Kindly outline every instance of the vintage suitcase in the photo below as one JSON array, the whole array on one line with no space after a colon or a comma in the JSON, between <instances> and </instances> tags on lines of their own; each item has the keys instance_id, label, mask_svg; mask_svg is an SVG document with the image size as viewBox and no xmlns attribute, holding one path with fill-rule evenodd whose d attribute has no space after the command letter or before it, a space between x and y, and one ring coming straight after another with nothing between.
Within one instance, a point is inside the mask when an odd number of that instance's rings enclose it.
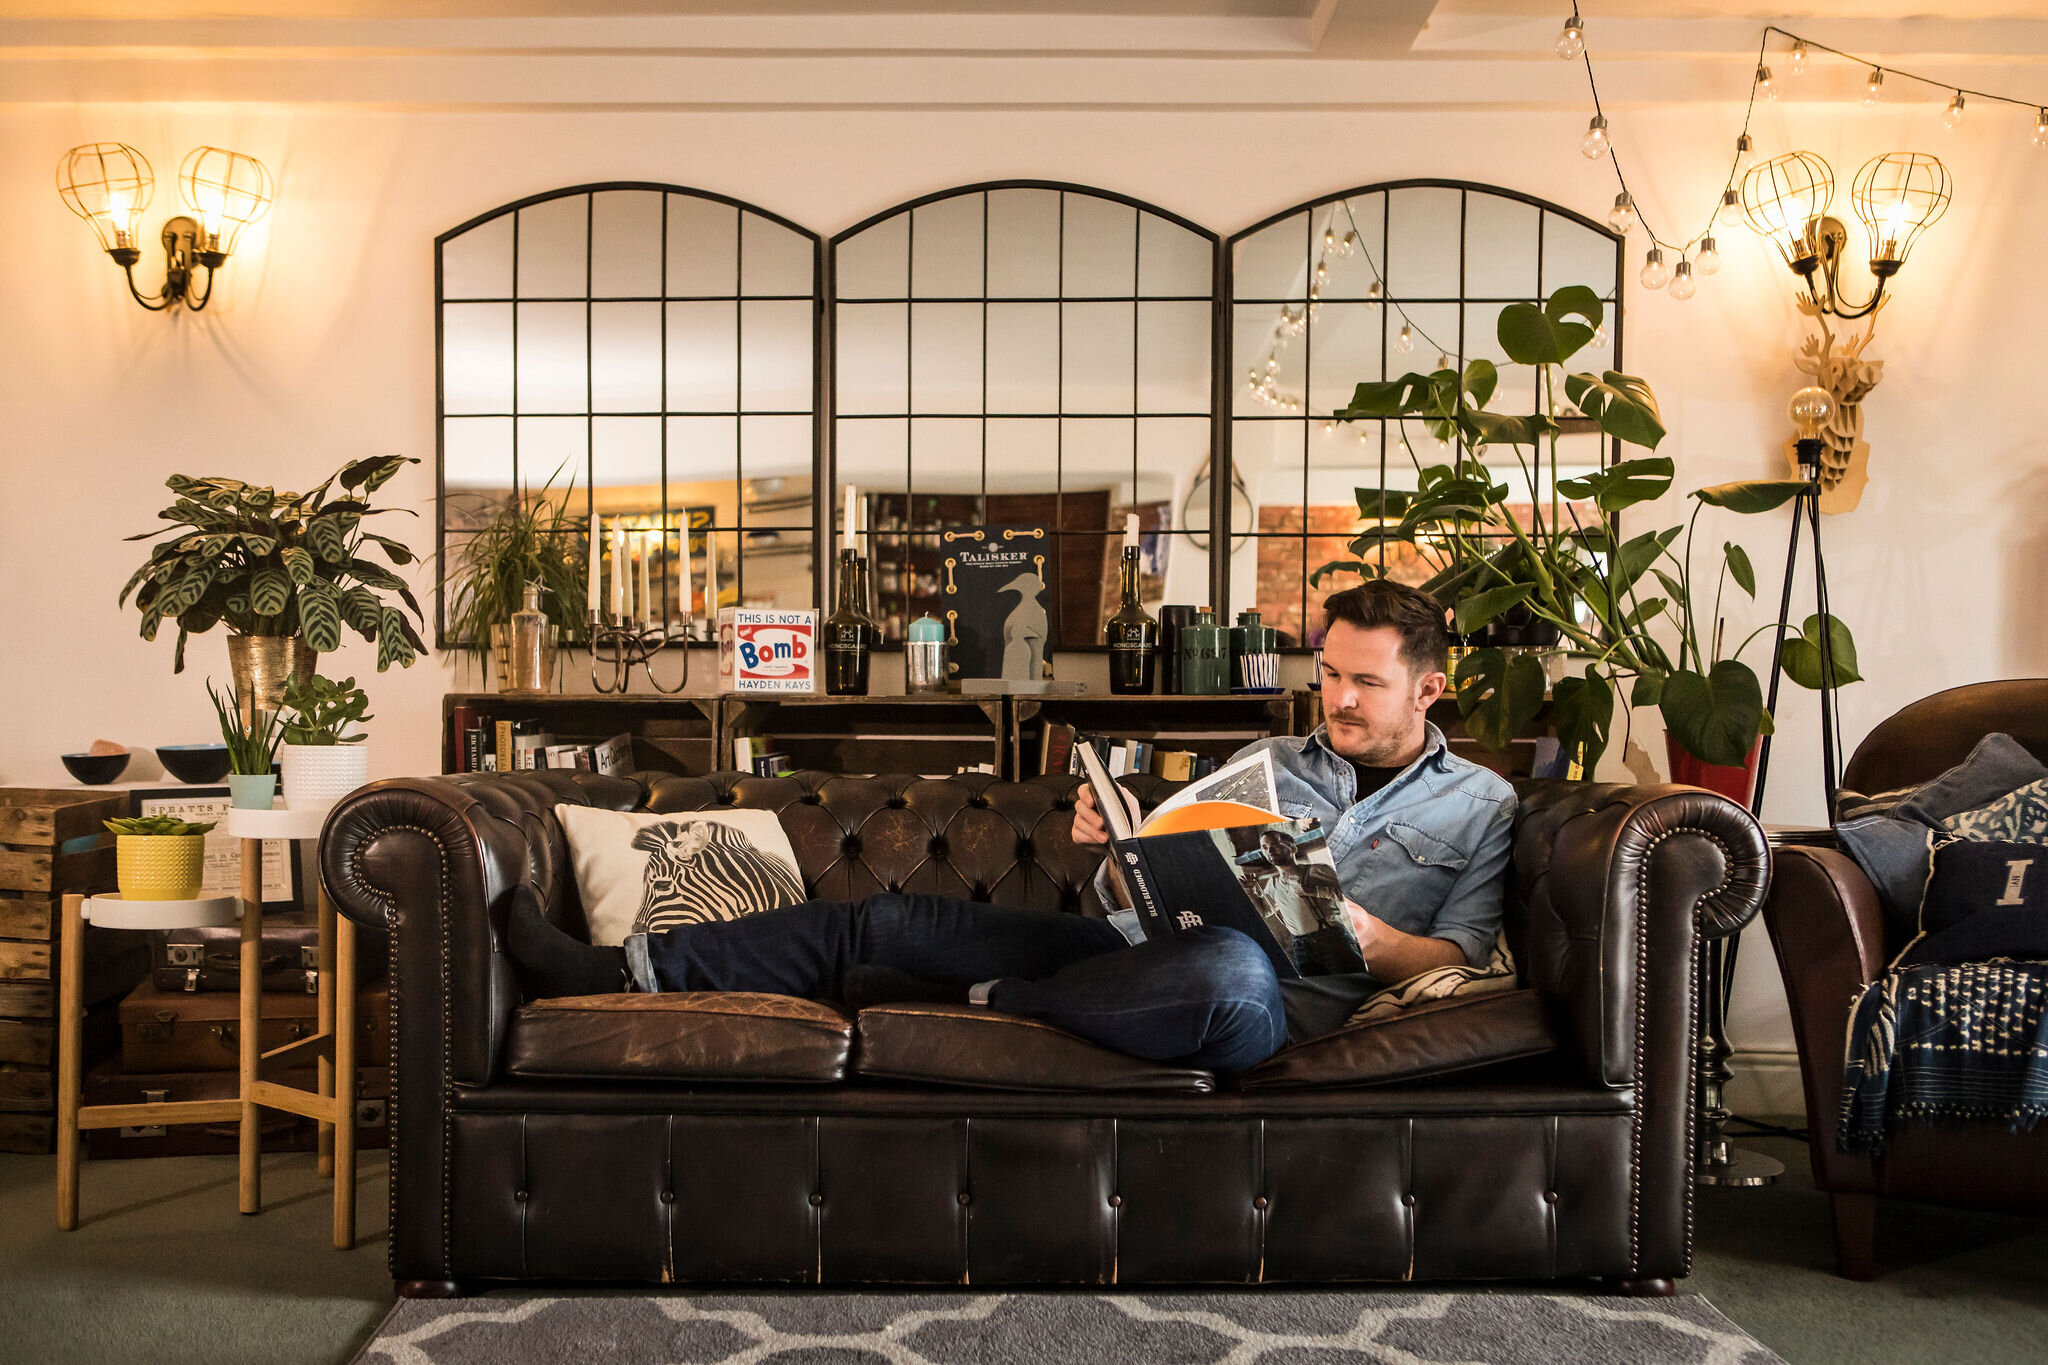
<instances>
[{"instance_id":1,"label":"vintage suitcase","mask_svg":"<svg viewBox=\"0 0 2048 1365\"><path fill-rule=\"evenodd\" d=\"M235 1154L238 1150L239 1125L233 1122L87 1130L83 1136L86 1153L95 1160L143 1157ZM110 1064L87 1075L83 1102L89 1105L234 1098L237 1079L233 1073L204 1072L145 1075L128 1075ZM386 1147L388 1140L387 1113L388 1073L385 1067L363 1067L358 1071L357 1142L359 1150ZM316 1122L277 1110L260 1110L262 1148L266 1153L313 1150L317 1140ZM316 1074L311 1068L282 1071L274 1078L306 1090L314 1087Z\"/></svg>"},{"instance_id":2,"label":"vintage suitcase","mask_svg":"<svg viewBox=\"0 0 2048 1365\"><path fill-rule=\"evenodd\" d=\"M151 977L161 990L182 992L239 992L241 931L238 924L151 931ZM264 992L298 991L312 995L316 989L318 930L315 910L265 913L260 944ZM387 961L385 936L379 931L357 932L357 981L364 985L383 977Z\"/></svg>"},{"instance_id":3,"label":"vintage suitcase","mask_svg":"<svg viewBox=\"0 0 2048 1365\"><path fill-rule=\"evenodd\" d=\"M122 1069L130 1075L212 1071L236 1072L239 1064L239 994L168 992L145 980L119 1006ZM300 991L264 993L261 1050L269 1051L312 1034L317 1028L317 997ZM388 996L382 986L358 994L358 1064L378 1067L388 1063Z\"/></svg>"}]
</instances>

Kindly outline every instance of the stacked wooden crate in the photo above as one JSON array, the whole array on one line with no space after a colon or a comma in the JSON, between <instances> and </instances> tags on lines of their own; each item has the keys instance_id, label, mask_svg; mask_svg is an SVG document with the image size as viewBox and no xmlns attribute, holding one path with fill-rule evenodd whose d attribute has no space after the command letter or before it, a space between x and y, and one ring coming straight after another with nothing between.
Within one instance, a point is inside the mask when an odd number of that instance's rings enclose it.
<instances>
[{"instance_id":1,"label":"stacked wooden crate","mask_svg":"<svg viewBox=\"0 0 2048 1365\"><path fill-rule=\"evenodd\" d=\"M90 894L114 889L114 843L101 822L128 814L128 794L42 788L0 788L0 1152L48 1152L54 1140L58 937L62 895L71 892ZM118 1047L118 1023L113 1004L147 968L147 951L139 936L87 930L85 1055L89 1061Z\"/></svg>"}]
</instances>

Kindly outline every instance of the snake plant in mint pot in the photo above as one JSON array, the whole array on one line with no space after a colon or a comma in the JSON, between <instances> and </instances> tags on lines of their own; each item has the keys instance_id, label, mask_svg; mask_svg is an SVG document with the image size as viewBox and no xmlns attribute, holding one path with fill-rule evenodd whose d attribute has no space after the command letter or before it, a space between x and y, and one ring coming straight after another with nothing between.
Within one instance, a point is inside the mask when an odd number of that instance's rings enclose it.
<instances>
[{"instance_id":1,"label":"snake plant in mint pot","mask_svg":"<svg viewBox=\"0 0 2048 1365\"><path fill-rule=\"evenodd\" d=\"M339 648L345 628L377 646L377 669L409 665L427 649L417 629L421 610L404 580L391 570L417 560L406 544L364 528L367 518L400 509L371 507L370 496L414 459L390 454L349 462L309 493L285 492L228 478L174 475L165 482L176 501L157 515L170 526L127 539L169 538L158 544L119 595L124 605L132 592L141 614L140 634L153 641L166 621L179 627L173 672L182 671L188 636L226 626L236 697L253 725L253 712L278 709L287 677L310 678L318 654Z\"/></svg>"},{"instance_id":2,"label":"snake plant in mint pot","mask_svg":"<svg viewBox=\"0 0 2048 1365\"><path fill-rule=\"evenodd\" d=\"M1382 545L1407 545L1432 571L1424 585L1454 610L1456 632L1470 637L1512 613L1555 630L1568 670L1553 686L1535 653L1485 646L1465 652L1454 667L1453 689L1465 729L1484 746L1498 750L1526 731L1549 701L1549 719L1570 763L1589 776L1611 738L1617 694L1625 688L1632 705L1659 707L1673 751L1708 765L1741 768L1771 725L1757 673L1734 652L1721 655L1721 602L1728 582L1753 598L1755 583L1748 555L1732 541L1723 542L1710 610L1694 565L1693 533L1706 506L1748 515L1779 508L1805 486L1795 481L1741 482L1698 489L1685 525L1617 536L1615 515L1663 496L1673 486L1674 462L1653 453L1666 435L1656 398L1646 381L1620 372L1568 372L1566 362L1592 341L1605 307L1589 288L1572 285L1541 303L1510 303L1497 318L1498 343L1512 362L1533 368L1538 412L1508 415L1488 410L1501 376L1492 361L1361 384L1335 419L1414 421L1456 450L1452 463L1415 464L1415 489L1359 488L1356 496L1365 528L1348 546L1354 558L1322 565L1311 581L1347 571L1371 578L1383 571ZM1604 435L1643 452L1573 478L1559 479L1559 390ZM1820 620L1812 617L1802 630L1787 629L1780 662L1786 677L1805 687L1820 686ZM1837 618L1829 624L1837 685L1857 680L1851 633ZM1520 471L1519 492L1495 478L1509 470ZM1774 622L1752 633L1742 646L1775 631Z\"/></svg>"}]
</instances>

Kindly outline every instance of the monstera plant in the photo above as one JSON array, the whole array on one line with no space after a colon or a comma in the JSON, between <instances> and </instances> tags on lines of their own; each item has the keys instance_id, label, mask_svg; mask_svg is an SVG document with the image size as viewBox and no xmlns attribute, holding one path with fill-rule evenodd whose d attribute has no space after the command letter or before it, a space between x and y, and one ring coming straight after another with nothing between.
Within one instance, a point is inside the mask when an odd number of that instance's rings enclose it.
<instances>
[{"instance_id":1,"label":"monstera plant","mask_svg":"<svg viewBox=\"0 0 2048 1365\"><path fill-rule=\"evenodd\" d=\"M404 543L364 528L366 518L399 509L370 507L369 497L413 458L391 455L352 461L308 493L284 492L231 479L174 475L165 482L177 499L158 516L171 525L127 539L170 538L157 545L119 595L124 605L132 592L141 614L140 635L152 641L167 620L179 627L173 672L182 671L187 638L222 624L236 637L298 637L314 653L338 649L345 627L377 646L377 667L409 666L426 648L416 627L421 609L404 581L388 567L412 564L416 557ZM388 564L368 558L373 546Z\"/></svg>"},{"instance_id":2,"label":"monstera plant","mask_svg":"<svg viewBox=\"0 0 2048 1365\"><path fill-rule=\"evenodd\" d=\"M1498 315L1498 342L1511 361L1535 368L1539 412L1507 415L1487 409L1500 381L1492 361L1362 384L1335 418L1415 421L1456 450L1451 463L1416 464L1416 489L1358 489L1358 505L1367 527L1348 546L1355 558L1322 565L1312 581L1337 573L1378 574L1374 551L1384 544L1408 545L1436 571L1424 586L1454 609L1456 631L1469 636L1514 611L1555 628L1570 671L1553 686L1535 654L1481 647L1462 655L1452 681L1467 732L1490 748L1503 748L1551 702L1551 722L1567 754L1589 774L1610 740L1617 694L1626 689L1632 705L1657 705L1671 737L1686 752L1708 764L1739 766L1772 723L1756 671L1739 658L1743 648L1777 628L1767 624L1722 657L1720 605L1727 583L1754 597L1754 572L1742 547L1724 541L1709 610L1693 566L1693 533L1706 506L1747 515L1779 508L1806 486L1796 481L1743 482L1698 489L1686 525L1615 537L1613 515L1663 496L1673 484L1673 461L1653 454L1665 434L1655 395L1643 380L1617 371L1568 373L1565 363L1592 340L1604 317L1603 303L1589 288L1562 288L1543 304L1512 303ZM1578 478L1554 480L1547 497L1530 497L1521 516L1490 462L1512 457L1527 488L1537 488L1531 459L1546 448L1548 468L1558 468L1558 390L1609 436L1645 452ZM1779 656L1784 675L1806 688L1822 685L1821 620L1787 632ZM1838 618L1826 623L1835 686L1857 680L1853 638Z\"/></svg>"}]
</instances>

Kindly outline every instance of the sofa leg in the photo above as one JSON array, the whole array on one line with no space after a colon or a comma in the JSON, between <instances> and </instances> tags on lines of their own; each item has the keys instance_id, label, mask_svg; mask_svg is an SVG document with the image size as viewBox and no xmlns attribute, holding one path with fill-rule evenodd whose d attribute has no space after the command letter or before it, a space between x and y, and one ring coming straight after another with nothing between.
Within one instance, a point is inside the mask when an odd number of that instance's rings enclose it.
<instances>
[{"instance_id":1,"label":"sofa leg","mask_svg":"<svg viewBox=\"0 0 2048 1365\"><path fill-rule=\"evenodd\" d=\"M1830 1195L1839 1275L1844 1278L1857 1281L1873 1280L1877 1273L1875 1238L1877 1198L1873 1193L1836 1193Z\"/></svg>"},{"instance_id":2,"label":"sofa leg","mask_svg":"<svg viewBox=\"0 0 2048 1365\"><path fill-rule=\"evenodd\" d=\"M1613 1294L1626 1297L1671 1297L1676 1291L1675 1280L1668 1278L1645 1278L1608 1281L1608 1287Z\"/></svg>"},{"instance_id":3,"label":"sofa leg","mask_svg":"<svg viewBox=\"0 0 2048 1365\"><path fill-rule=\"evenodd\" d=\"M398 1282L395 1288L399 1297L409 1299L439 1299L469 1297L474 1291L463 1283L451 1280L412 1280Z\"/></svg>"}]
</instances>

